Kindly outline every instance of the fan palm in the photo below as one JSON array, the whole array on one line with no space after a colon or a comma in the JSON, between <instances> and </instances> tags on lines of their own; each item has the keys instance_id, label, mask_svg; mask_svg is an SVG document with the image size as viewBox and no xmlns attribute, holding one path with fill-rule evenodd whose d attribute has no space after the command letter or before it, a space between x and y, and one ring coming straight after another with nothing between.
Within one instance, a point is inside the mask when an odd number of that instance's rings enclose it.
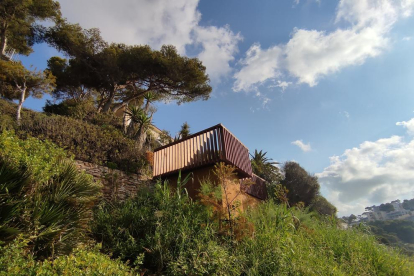
<instances>
[{"instance_id":1,"label":"fan palm","mask_svg":"<svg viewBox=\"0 0 414 276\"><path fill-rule=\"evenodd\" d=\"M279 169L275 165L279 164L279 162L273 162L271 158L266 157L267 152L263 152L262 150L258 151L259 150L255 149L254 155L250 154L252 158L251 161L252 168L253 172L254 173L269 182L273 182L279 180L280 176Z\"/></svg>"},{"instance_id":2,"label":"fan palm","mask_svg":"<svg viewBox=\"0 0 414 276\"><path fill-rule=\"evenodd\" d=\"M90 209L100 192L100 188L86 175L78 172L74 164L64 161L55 165L60 168L57 174L44 183L33 183L33 179L25 168L18 168L9 166L4 162L0 160L0 240L7 242L21 232L28 237L31 248L36 255L41 258L69 252L83 237L87 221L90 216ZM32 189L35 185L36 189Z\"/></svg>"}]
</instances>

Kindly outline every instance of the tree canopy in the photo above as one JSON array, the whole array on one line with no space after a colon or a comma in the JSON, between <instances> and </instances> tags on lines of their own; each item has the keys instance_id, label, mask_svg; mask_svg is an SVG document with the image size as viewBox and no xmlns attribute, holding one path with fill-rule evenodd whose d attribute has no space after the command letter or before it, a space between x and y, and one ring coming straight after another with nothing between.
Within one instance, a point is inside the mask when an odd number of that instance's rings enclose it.
<instances>
[{"instance_id":1,"label":"tree canopy","mask_svg":"<svg viewBox=\"0 0 414 276\"><path fill-rule=\"evenodd\" d=\"M281 184L288 189L288 196L290 205L292 206L300 202L304 202L305 206L309 206L319 193L320 185L319 185L317 177L311 175L296 162L286 162L283 166L284 175L284 179L281 180Z\"/></svg>"},{"instance_id":2,"label":"tree canopy","mask_svg":"<svg viewBox=\"0 0 414 276\"><path fill-rule=\"evenodd\" d=\"M12 62L0 60L0 89L2 97L11 100L17 99L19 102L16 115L17 120L20 120L20 114L22 106L26 98L30 96L37 98L41 98L44 93L49 93L54 87L56 78L47 71L29 70L24 67L20 62Z\"/></svg>"},{"instance_id":3,"label":"tree canopy","mask_svg":"<svg viewBox=\"0 0 414 276\"><path fill-rule=\"evenodd\" d=\"M60 6L57 1L49 0L2 0L0 3L0 48L2 57L5 53L7 45L8 46L16 51L20 54L29 54L33 51L31 46L36 42L42 39L43 27L36 22L39 20L44 20L51 19L57 21L60 17Z\"/></svg>"},{"instance_id":4,"label":"tree canopy","mask_svg":"<svg viewBox=\"0 0 414 276\"><path fill-rule=\"evenodd\" d=\"M212 90L206 70L199 59L180 56L174 46L164 45L159 51L153 50L148 46L137 45L129 46L122 44L107 44L101 37L97 29L84 30L78 25L72 25L65 22L50 29L46 35L47 41L68 56L69 60L53 57L48 62L48 68L57 78L57 87L53 95L58 98L78 98L87 94L91 95L95 93L99 111L105 112L116 111L121 108L127 106L129 102L142 98L146 93L151 92L156 96L157 100L174 100L180 103L202 99L207 100Z\"/></svg>"}]
</instances>

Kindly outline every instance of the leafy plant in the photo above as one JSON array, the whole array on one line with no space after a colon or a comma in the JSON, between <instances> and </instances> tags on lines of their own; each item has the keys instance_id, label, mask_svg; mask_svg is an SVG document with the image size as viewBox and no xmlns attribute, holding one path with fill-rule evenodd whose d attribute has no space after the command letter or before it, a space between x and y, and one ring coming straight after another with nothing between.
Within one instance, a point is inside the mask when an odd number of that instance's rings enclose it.
<instances>
[{"instance_id":1,"label":"leafy plant","mask_svg":"<svg viewBox=\"0 0 414 276\"><path fill-rule=\"evenodd\" d=\"M45 143L33 138L24 141L9 133L3 133L0 137L0 193L1 197L0 204L0 239L4 242L8 242L20 233L24 234L30 242L30 249L36 256L40 258L68 253L84 238L84 233L87 226L86 222L90 217L90 208L100 194L100 186L93 182L91 176L78 172L77 168L69 161L62 160L62 150L58 149L50 143Z\"/></svg>"}]
</instances>

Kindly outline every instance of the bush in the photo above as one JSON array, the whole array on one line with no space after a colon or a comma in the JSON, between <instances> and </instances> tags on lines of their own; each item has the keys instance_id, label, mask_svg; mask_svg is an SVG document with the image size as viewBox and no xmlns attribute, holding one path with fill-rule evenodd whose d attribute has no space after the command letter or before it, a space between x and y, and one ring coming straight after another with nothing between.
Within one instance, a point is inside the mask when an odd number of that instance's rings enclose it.
<instances>
[{"instance_id":1,"label":"bush","mask_svg":"<svg viewBox=\"0 0 414 276\"><path fill-rule=\"evenodd\" d=\"M30 240L30 250L39 258L69 253L85 236L86 222L90 217L91 207L100 194L100 186L93 182L92 177L78 171L75 165L68 160L62 160L66 155L63 151L49 142L42 142L34 138L24 140L20 140L11 133L4 132L0 137L0 241L8 242L21 233Z\"/></svg>"},{"instance_id":2,"label":"bush","mask_svg":"<svg viewBox=\"0 0 414 276\"><path fill-rule=\"evenodd\" d=\"M30 253L24 248L27 248L27 243L17 239L16 241L4 247L0 247L0 275L69 275L77 276L86 275L137 275L137 272L126 265L119 260L112 260L106 255L99 253L99 247L89 248L78 248L71 254L67 256L60 256L54 260L36 261Z\"/></svg>"},{"instance_id":3,"label":"bush","mask_svg":"<svg viewBox=\"0 0 414 276\"><path fill-rule=\"evenodd\" d=\"M14 128L21 139L31 136L44 140L50 140L76 157L76 159L97 164L105 165L109 162L115 164L118 169L128 172L138 173L147 168L148 164L143 152L139 151L135 141L124 136L123 133L114 127L106 123L101 126L97 126L90 123L67 117L55 115L49 116L48 115L27 110L22 113L22 119L19 127L10 123L5 116L12 116L9 114L3 113L1 117L0 126L3 120L5 125L2 129L7 129ZM0 107L6 106L6 112L12 104L0 99ZM105 115L98 115L97 120L105 121Z\"/></svg>"},{"instance_id":4,"label":"bush","mask_svg":"<svg viewBox=\"0 0 414 276\"><path fill-rule=\"evenodd\" d=\"M111 254L115 257L119 257L123 260L132 262L144 253L143 267L154 272L170 275L241 275L239 260L231 254L231 248L216 235L216 224L210 220L210 212L206 207L191 201L186 193L179 188L174 193L166 183L158 183L154 191L140 191L136 198L115 205L103 204L95 213L92 228L94 237L102 243L104 252Z\"/></svg>"}]
</instances>

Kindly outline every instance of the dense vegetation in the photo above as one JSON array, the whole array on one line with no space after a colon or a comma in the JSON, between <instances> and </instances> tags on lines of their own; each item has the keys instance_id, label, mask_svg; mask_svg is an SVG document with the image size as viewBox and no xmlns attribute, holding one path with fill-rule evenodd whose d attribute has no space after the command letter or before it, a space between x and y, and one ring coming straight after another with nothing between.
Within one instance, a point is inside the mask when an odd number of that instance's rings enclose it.
<instances>
[{"instance_id":1,"label":"dense vegetation","mask_svg":"<svg viewBox=\"0 0 414 276\"><path fill-rule=\"evenodd\" d=\"M413 263L407 258L386 247L377 245L374 237L363 227L346 230L338 229L336 218L325 218L313 213L277 204L272 201L267 202L247 212L235 221L239 231L233 235L221 231L219 221L213 217L210 208L191 201L183 191L171 192L168 185L159 183L153 193L144 191L136 198L114 206L105 204L96 212L92 229L95 237L102 242L104 251L131 262L144 256L143 267L158 274L175 275L392 275L411 275L414 271Z\"/></svg>"},{"instance_id":2,"label":"dense vegetation","mask_svg":"<svg viewBox=\"0 0 414 276\"><path fill-rule=\"evenodd\" d=\"M116 127L116 118L109 116L99 116L91 117L90 121L79 120L71 117L44 114L27 110L23 112L21 121L19 125L15 123L13 117L15 105L4 100L0 100L0 128L5 129L14 129L19 136L23 138L30 136L42 139L48 139L75 156L77 159L98 164L107 165L129 172L140 172L147 167L147 162L141 151L137 149L135 141L123 135L121 131ZM76 114L81 113L83 109L77 109L79 112L72 111Z\"/></svg>"},{"instance_id":3,"label":"dense vegetation","mask_svg":"<svg viewBox=\"0 0 414 276\"><path fill-rule=\"evenodd\" d=\"M373 221L368 223L372 232L377 238L381 243L394 247L401 248L403 252L409 255L414 255L414 221L400 220L388 220L386 221Z\"/></svg>"},{"instance_id":4,"label":"dense vegetation","mask_svg":"<svg viewBox=\"0 0 414 276\"><path fill-rule=\"evenodd\" d=\"M144 172L148 167L142 151L152 147L148 135L155 109L152 102L175 100L179 103L208 98L211 91L206 69L198 59L180 56L173 46L163 46L158 52L147 46L109 44L103 40L98 29L86 30L76 24L70 24L61 17L59 4L51 0L19 1L7 0L0 3L0 151L0 275L266 275L414 275L414 262L394 249L380 245L364 225L343 231L335 215L337 209L320 195L318 179L293 162L284 163L281 173L265 152L256 151L252 158L253 171L267 181L270 199L254 208L241 212L233 201L221 203L219 193L226 193L226 186L234 170L231 166L218 165L221 184L205 181L200 189L200 201L192 201L183 187L188 178L179 183L175 189L161 180L149 190L139 190L137 196L122 202L106 202L101 197L101 187L90 176L78 171L71 160L75 158L131 172ZM21 63L8 60L5 47L11 46L20 54L30 54L34 42L48 42L68 58L52 57L45 71L28 70ZM22 109L26 97L40 97L45 93L51 93L57 103L47 102L43 113ZM407 243L413 225L404 225L398 233L386 225L373 225L372 230ZM179 134L180 139L190 135L190 126L184 123ZM35 23L39 20L53 20L55 25L46 28ZM122 119L113 113L121 110ZM164 132L165 141L172 139ZM412 207L412 200L405 205Z\"/></svg>"},{"instance_id":5,"label":"dense vegetation","mask_svg":"<svg viewBox=\"0 0 414 276\"><path fill-rule=\"evenodd\" d=\"M347 230L340 230L336 217L327 217L296 207L289 208L287 204L278 204L271 200L232 219L233 231L228 231L229 220L216 216L212 205L192 201L183 188L172 190L167 183L158 183L153 190L141 190L136 197L117 203L99 203L94 212L93 218L87 225L83 219L87 217L99 193L87 177L74 171L70 172L73 180L64 180L68 167L58 160L67 157L65 153L49 142L42 142L34 138L22 140L5 131L1 137L0 157L9 165L2 167L1 174L12 176L8 178L1 177L2 197L1 230L1 241L7 245L0 248L1 269L20 276L29 273L59 273L63 271L69 275L75 275L82 270L84 275L102 273L117 275L133 273L134 268L149 274L153 273L167 275L299 275L329 274L338 275L409 275L414 273L414 265L409 259L390 248L378 245L374 237L361 227ZM81 247L80 240L87 244L102 243L102 252L120 260L113 260L89 247ZM25 197L31 190L24 187L36 188L37 196ZM22 182L17 190L10 185ZM28 219L23 223L16 223L16 219ZM103 262L104 266L96 266L95 261ZM83 189L69 189L71 184ZM45 207L36 212L37 206ZM18 231L2 231L14 228ZM10 237L3 233L14 233ZM27 183L40 183L27 186Z\"/></svg>"}]
</instances>

